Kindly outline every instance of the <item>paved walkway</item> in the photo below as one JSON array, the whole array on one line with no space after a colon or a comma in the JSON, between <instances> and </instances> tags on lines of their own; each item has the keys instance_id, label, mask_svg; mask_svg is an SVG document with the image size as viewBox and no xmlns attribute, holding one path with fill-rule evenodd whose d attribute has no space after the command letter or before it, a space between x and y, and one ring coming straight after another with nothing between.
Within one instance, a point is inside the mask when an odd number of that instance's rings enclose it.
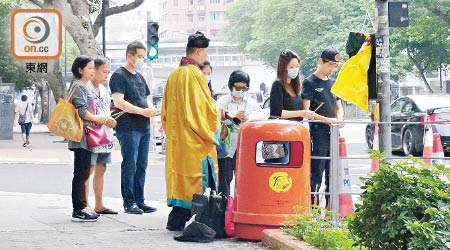
<instances>
[{"instance_id":1,"label":"paved walkway","mask_svg":"<svg viewBox=\"0 0 450 250\"><path fill-rule=\"evenodd\" d=\"M124 214L121 210L118 215L109 215L101 216L97 222L89 222L83 223L71 221L72 204L70 195L22 193L0 191L0 249L109 249L184 249L193 248L197 250L222 249L266 249L259 243L242 242L235 239L216 240L207 244L177 242L173 238L178 232L170 232L165 229L167 218L170 210L164 201L150 201L149 205L157 207L158 211L150 214L136 215ZM14 128L14 137L12 141L0 141L0 164L73 164L73 154L67 148L67 143L61 143L62 138L50 135L45 125L33 125L29 147L22 147L22 141L19 127ZM122 208L122 199L116 198L104 197L104 203L113 208ZM163 164L165 156L152 151L149 158L150 164ZM112 157L113 164L121 161L120 150L114 150ZM90 204L94 204L93 196L90 196Z\"/></svg>"}]
</instances>

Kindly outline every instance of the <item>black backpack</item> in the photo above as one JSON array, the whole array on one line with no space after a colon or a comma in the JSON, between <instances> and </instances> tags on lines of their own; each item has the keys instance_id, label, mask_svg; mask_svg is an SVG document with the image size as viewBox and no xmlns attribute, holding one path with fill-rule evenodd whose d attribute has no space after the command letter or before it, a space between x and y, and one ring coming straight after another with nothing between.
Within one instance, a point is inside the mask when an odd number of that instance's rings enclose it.
<instances>
[{"instance_id":1,"label":"black backpack","mask_svg":"<svg viewBox=\"0 0 450 250\"><path fill-rule=\"evenodd\" d=\"M195 221L202 223L208 226L213 229L216 233L215 238L222 238L226 237L225 230L225 213L227 209L227 197L223 195L218 195L215 191L211 191L211 194L209 198L202 194L194 194L193 196L191 212L191 216L196 215Z\"/></svg>"}]
</instances>

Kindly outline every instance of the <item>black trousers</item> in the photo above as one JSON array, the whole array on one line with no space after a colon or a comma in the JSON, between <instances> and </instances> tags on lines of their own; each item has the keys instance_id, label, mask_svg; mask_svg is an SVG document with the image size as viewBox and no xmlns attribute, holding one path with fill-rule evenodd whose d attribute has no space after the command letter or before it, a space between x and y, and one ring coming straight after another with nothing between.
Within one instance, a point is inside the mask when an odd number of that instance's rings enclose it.
<instances>
[{"instance_id":1,"label":"black trousers","mask_svg":"<svg viewBox=\"0 0 450 250\"><path fill-rule=\"evenodd\" d=\"M219 185L218 192L221 193L227 197L230 195L230 184L233 179L234 172L236 161L236 155L235 153L233 158L231 158L227 157L218 159L219 177Z\"/></svg>"},{"instance_id":2,"label":"black trousers","mask_svg":"<svg viewBox=\"0 0 450 250\"><path fill-rule=\"evenodd\" d=\"M89 174L91 162L91 152L87 150L81 148L73 149L74 153L74 174L72 182L72 195L73 211L79 212L87 206L85 187L85 181L89 178Z\"/></svg>"},{"instance_id":3,"label":"black trousers","mask_svg":"<svg viewBox=\"0 0 450 250\"><path fill-rule=\"evenodd\" d=\"M311 156L330 156L330 130L328 124L325 128L321 123L322 127L318 127L311 126L312 152ZM330 160L320 159L311 159L311 192L319 191L322 181L322 177L325 171L325 178L326 192L329 192L329 182L330 164ZM313 205L315 200L317 205L319 203L318 196L311 195L311 201ZM329 195L325 195L327 207L329 200Z\"/></svg>"}]
</instances>

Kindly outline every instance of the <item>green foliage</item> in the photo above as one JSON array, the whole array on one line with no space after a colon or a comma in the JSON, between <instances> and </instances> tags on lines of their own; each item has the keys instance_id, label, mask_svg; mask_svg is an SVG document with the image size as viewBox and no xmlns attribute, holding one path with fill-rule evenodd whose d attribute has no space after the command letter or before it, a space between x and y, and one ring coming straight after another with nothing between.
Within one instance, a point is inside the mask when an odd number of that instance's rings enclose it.
<instances>
[{"instance_id":1,"label":"green foliage","mask_svg":"<svg viewBox=\"0 0 450 250\"><path fill-rule=\"evenodd\" d=\"M411 157L412 163L404 162L391 163L386 161L380 164L380 169L363 182L362 190L365 190L361 196L362 205L357 203L355 214L349 217L349 230L361 239L359 243L371 249L450 249L450 196L444 191L450 186L440 178L449 178L450 170L441 165L427 166L421 161ZM376 151L372 151L372 158L383 159L384 155Z\"/></svg>"},{"instance_id":2,"label":"green foliage","mask_svg":"<svg viewBox=\"0 0 450 250\"><path fill-rule=\"evenodd\" d=\"M278 54L287 47L297 52L303 60L302 69L304 75L309 75L315 70L318 58L322 50L327 47L332 46L341 51L344 60L346 60L345 45L349 32L361 31L367 33L376 33L369 21L363 26L366 12L370 14L373 23L375 20L375 2L363 0L342 1L328 0L317 1L307 0L240 0L230 4L227 13L229 24L224 30L226 39L239 44L240 48L255 58L260 60L271 66L276 67ZM436 71L439 66L450 64L450 42L449 35L450 21L444 21L450 18L450 0L410 0L409 5L409 20L410 26L406 28L390 28L391 72L391 78L397 81L410 72L414 72L415 67L420 67L425 73ZM411 58L408 56L409 49ZM413 58L417 65L412 62Z\"/></svg>"},{"instance_id":3,"label":"green foliage","mask_svg":"<svg viewBox=\"0 0 450 250\"><path fill-rule=\"evenodd\" d=\"M289 221L287 225L283 228L286 233L295 237L323 250L333 250L337 249L348 250L354 249L363 250L367 248L356 245L356 242L349 233L346 220L342 221L339 228L334 228L333 223L330 219L332 213L325 209L315 205L312 206L311 214L305 214L288 217ZM327 215L324 219L322 216L322 211L325 211Z\"/></svg>"},{"instance_id":4,"label":"green foliage","mask_svg":"<svg viewBox=\"0 0 450 250\"><path fill-rule=\"evenodd\" d=\"M314 1L292 0L258 0L254 1L246 0L235 1L229 6L227 14L229 24L224 31L226 38L233 42L238 42L244 50L248 52L255 57L276 68L277 58L281 51L287 48L294 50L300 55L303 61L302 68L303 74L308 75L315 70L318 58L322 50L331 46L340 50L345 57L345 44L350 31L358 31L375 32L370 25L363 27L365 12L374 13L373 3L362 0L347 1L343 2L332 0Z\"/></svg>"},{"instance_id":5,"label":"green foliage","mask_svg":"<svg viewBox=\"0 0 450 250\"><path fill-rule=\"evenodd\" d=\"M0 27L2 27L0 30L0 76L2 77L2 81L6 83L16 83L16 88L21 89L25 88L30 87L33 81L38 79L42 76L35 74L26 73L25 63L32 62L34 61L30 60L19 60L12 57L11 48L11 31L10 16L13 10L18 7L17 3L9 2L0 2Z\"/></svg>"}]
</instances>

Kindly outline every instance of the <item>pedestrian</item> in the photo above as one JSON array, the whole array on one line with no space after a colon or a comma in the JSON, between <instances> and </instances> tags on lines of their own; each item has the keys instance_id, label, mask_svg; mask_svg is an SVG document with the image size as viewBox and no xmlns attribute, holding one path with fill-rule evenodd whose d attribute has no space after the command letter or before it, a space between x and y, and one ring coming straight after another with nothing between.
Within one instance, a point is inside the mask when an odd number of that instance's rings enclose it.
<instances>
[{"instance_id":1,"label":"pedestrian","mask_svg":"<svg viewBox=\"0 0 450 250\"><path fill-rule=\"evenodd\" d=\"M212 74L212 67L209 61L205 61L201 67L200 65L200 68L202 72L205 76L208 83L208 87L211 93L211 97L215 98L214 97L214 92L212 88L212 82L211 84Z\"/></svg>"},{"instance_id":2,"label":"pedestrian","mask_svg":"<svg viewBox=\"0 0 450 250\"><path fill-rule=\"evenodd\" d=\"M90 108L93 104L93 97L91 91L88 90L87 85L92 79L94 75L94 61L89 57L82 55L75 57L71 70L73 74L74 80L69 90L69 94L75 88L73 95L72 102L83 121L84 126L88 125L101 124L105 125L109 127L113 127L115 123L114 119L105 115L97 115L90 112ZM87 206L87 201L85 184L89 176L91 161L91 152L88 147L85 133L80 142L69 141L68 146L69 150L74 151L74 176L72 182L72 200L73 206L72 221L97 221L98 215Z\"/></svg>"},{"instance_id":3,"label":"pedestrian","mask_svg":"<svg viewBox=\"0 0 450 250\"><path fill-rule=\"evenodd\" d=\"M95 198L95 206L94 211L98 214L117 214L118 212L104 206L102 198L104 180L104 176L106 169L106 164L111 163L111 152L114 146L113 143L113 128L117 124L115 122L113 127L103 126L109 139L110 143L92 148L90 174L91 176L94 171L93 183L93 187ZM103 57L99 57L94 60L95 73L93 79L87 85L88 89L92 92L93 98L93 106L95 114L111 116L110 108L111 98L108 90L104 85L107 81L108 75L110 71L110 65L109 60ZM86 183L86 197L89 197L89 177ZM89 203L87 199L88 207Z\"/></svg>"},{"instance_id":4,"label":"pedestrian","mask_svg":"<svg viewBox=\"0 0 450 250\"><path fill-rule=\"evenodd\" d=\"M110 82L110 87L114 104L117 108L126 113L117 118L116 135L119 141L121 148L122 159L121 168L121 191L123 199L124 213L134 214L151 213L157 209L145 204L144 189L148 160L148 156L150 136L150 117L154 117L158 112L146 98L150 95L150 91L144 77L135 69L143 67L146 49L142 43L137 40L128 44L126 51L126 61L124 66L116 70L111 77Z\"/></svg>"},{"instance_id":5,"label":"pedestrian","mask_svg":"<svg viewBox=\"0 0 450 250\"><path fill-rule=\"evenodd\" d=\"M245 71L237 70L231 73L228 83L228 87L231 93L223 96L217 101L217 106L229 131L226 142L229 142L227 146L227 156L218 159L219 169L219 186L218 191L226 196L230 195L230 184L233 178L233 172L235 168L236 160L236 153L238 138L238 132L241 125L248 121L251 114L252 113L261 109L255 99L249 97L247 94L250 87L250 77Z\"/></svg>"},{"instance_id":6,"label":"pedestrian","mask_svg":"<svg viewBox=\"0 0 450 250\"><path fill-rule=\"evenodd\" d=\"M174 231L183 229L190 216L193 194L202 193L209 187L215 190L217 181L217 154L215 145L219 145L219 117L215 101L211 96L207 81L200 69L207 57L209 41L200 31L188 37L186 56L182 58L179 66L169 76L165 89L161 115L163 128L166 133L166 171L167 203L172 209L169 215L166 229Z\"/></svg>"},{"instance_id":7,"label":"pedestrian","mask_svg":"<svg viewBox=\"0 0 450 250\"><path fill-rule=\"evenodd\" d=\"M21 103L17 105L15 112L17 113L18 120L20 127L21 125L21 130L23 142L22 147L26 147L30 144L29 139L30 131L32 126L32 122L34 118L33 116L33 112L32 105L26 101L28 99L27 95L22 95L21 98Z\"/></svg>"},{"instance_id":8,"label":"pedestrian","mask_svg":"<svg viewBox=\"0 0 450 250\"><path fill-rule=\"evenodd\" d=\"M277 78L272 85L270 95L270 117L278 117L285 119L296 121L302 121L304 118L313 119L314 112L303 108L301 95L302 87L300 80L300 73L301 59L294 51L287 49L282 51L278 59L277 72Z\"/></svg>"},{"instance_id":9,"label":"pedestrian","mask_svg":"<svg viewBox=\"0 0 450 250\"><path fill-rule=\"evenodd\" d=\"M306 78L303 83L303 90L302 94L303 100L303 109L316 110L316 114L313 120L317 120L322 122L316 122L310 123L310 133L312 141L312 156L330 156L330 124L339 123L343 121L344 112L341 100L330 92L335 80L329 76L336 70L340 61L340 56L339 51L333 48L327 48L322 53L318 61L318 65L314 73ZM311 192L316 192L320 190L323 174L325 171L325 178L326 192L329 192L329 182L330 160L311 159ZM317 204L318 199L313 199L318 196L312 195L312 202ZM328 207L329 195L326 195L326 202Z\"/></svg>"}]
</instances>

